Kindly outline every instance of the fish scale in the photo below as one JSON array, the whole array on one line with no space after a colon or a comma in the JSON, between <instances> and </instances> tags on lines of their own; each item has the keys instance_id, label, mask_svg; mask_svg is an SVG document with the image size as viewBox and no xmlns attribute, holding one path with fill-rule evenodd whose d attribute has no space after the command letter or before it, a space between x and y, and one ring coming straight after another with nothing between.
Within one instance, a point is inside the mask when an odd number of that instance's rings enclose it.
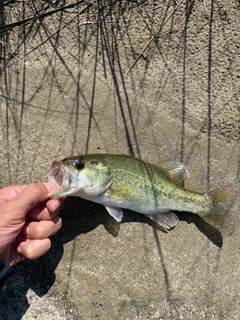
<instances>
[{"instance_id":1,"label":"fish scale","mask_svg":"<svg viewBox=\"0 0 240 320\"><path fill-rule=\"evenodd\" d=\"M59 162L53 162L51 170L48 176L49 182L55 182L58 186L58 191L51 197L55 198L64 197L69 195L82 197L84 199L103 204L107 210L117 221L121 221L123 215L122 208L129 209L142 213L167 229L171 228L176 225L178 218L171 210L176 211L180 211L191 212L200 216L208 223L222 231L226 230L230 234L229 227L229 209L233 200L233 191L230 185L204 194L185 189L180 185L188 175L188 171L183 164L176 162L163 163L159 165L154 165L133 157L122 155L100 154L91 154L71 157L64 159Z\"/></svg>"},{"instance_id":2,"label":"fish scale","mask_svg":"<svg viewBox=\"0 0 240 320\"><path fill-rule=\"evenodd\" d=\"M117 158L117 161L111 162L106 161L106 163L111 168L112 176L112 182L111 189L120 186L130 186L133 192L124 199L128 202L127 207L130 209L134 210L135 206L142 207L149 213L162 211L163 209L182 211L186 211L195 213L206 212L210 210L211 206L211 200L206 198L205 194L199 194L192 191L189 191L178 186L164 176L163 170L159 169L157 166L148 164L141 161L135 160L131 165L131 161L127 160L124 168L119 169L120 164L119 161L122 162L122 158Z\"/></svg>"}]
</instances>

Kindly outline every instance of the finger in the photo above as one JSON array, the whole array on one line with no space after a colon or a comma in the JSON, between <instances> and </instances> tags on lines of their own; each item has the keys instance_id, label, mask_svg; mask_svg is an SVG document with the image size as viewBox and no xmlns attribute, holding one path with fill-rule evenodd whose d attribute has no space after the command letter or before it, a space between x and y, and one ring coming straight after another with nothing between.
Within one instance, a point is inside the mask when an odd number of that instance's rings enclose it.
<instances>
[{"instance_id":1,"label":"finger","mask_svg":"<svg viewBox=\"0 0 240 320\"><path fill-rule=\"evenodd\" d=\"M0 204L4 202L12 199L13 198L23 190L26 186L27 185L22 185L18 186L10 186L0 189Z\"/></svg>"},{"instance_id":2,"label":"finger","mask_svg":"<svg viewBox=\"0 0 240 320\"><path fill-rule=\"evenodd\" d=\"M32 260L36 259L44 254L49 250L51 246L51 242L50 239L46 238L48 239L34 240L29 240L20 242L17 248L17 252L23 257Z\"/></svg>"},{"instance_id":3,"label":"finger","mask_svg":"<svg viewBox=\"0 0 240 320\"><path fill-rule=\"evenodd\" d=\"M62 200L63 199L53 199L55 200L50 200L45 203L46 202L37 205L31 209L30 209L27 216L32 220L51 220L57 216L61 208Z\"/></svg>"},{"instance_id":4,"label":"finger","mask_svg":"<svg viewBox=\"0 0 240 320\"><path fill-rule=\"evenodd\" d=\"M51 199L47 201L46 205L49 211L52 212L53 212L59 209L60 208L61 208L63 202L63 198L59 198L61 199Z\"/></svg>"},{"instance_id":5,"label":"finger","mask_svg":"<svg viewBox=\"0 0 240 320\"><path fill-rule=\"evenodd\" d=\"M21 232L21 234L29 239L33 240L38 239L42 239L47 238L53 235L57 232L58 232L62 225L62 219L59 217L55 217L54 219L47 221L42 220L38 222L35 221L26 223Z\"/></svg>"},{"instance_id":6,"label":"finger","mask_svg":"<svg viewBox=\"0 0 240 320\"><path fill-rule=\"evenodd\" d=\"M32 184L28 185L18 194L11 200L5 203L7 207L7 211L9 212L9 217L12 221L15 218L22 220L21 219L25 218L26 213L37 204L42 202L46 200L49 196L51 194L57 189L56 185L52 183L47 183L49 184Z\"/></svg>"}]
</instances>

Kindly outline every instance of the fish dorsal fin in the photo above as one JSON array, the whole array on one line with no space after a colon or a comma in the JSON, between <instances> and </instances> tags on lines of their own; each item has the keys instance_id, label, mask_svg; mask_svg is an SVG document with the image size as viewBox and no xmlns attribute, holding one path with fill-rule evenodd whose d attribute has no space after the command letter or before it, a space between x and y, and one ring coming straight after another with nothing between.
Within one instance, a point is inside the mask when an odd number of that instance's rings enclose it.
<instances>
[{"instance_id":1,"label":"fish dorsal fin","mask_svg":"<svg viewBox=\"0 0 240 320\"><path fill-rule=\"evenodd\" d=\"M123 217L123 212L121 208L109 206L105 206L105 207L110 215L116 220L116 221L121 222L121 221Z\"/></svg>"},{"instance_id":2,"label":"fish dorsal fin","mask_svg":"<svg viewBox=\"0 0 240 320\"><path fill-rule=\"evenodd\" d=\"M177 223L179 219L178 218L175 214L169 211L165 212L156 214L153 214L145 215L163 227L168 230L174 227Z\"/></svg>"},{"instance_id":3,"label":"fish dorsal fin","mask_svg":"<svg viewBox=\"0 0 240 320\"><path fill-rule=\"evenodd\" d=\"M182 184L185 180L189 178L190 175L188 170L187 169L182 163L178 162L164 162L166 163L161 163L157 165L159 167L164 170L167 176L175 183L179 185L183 185Z\"/></svg>"}]
</instances>

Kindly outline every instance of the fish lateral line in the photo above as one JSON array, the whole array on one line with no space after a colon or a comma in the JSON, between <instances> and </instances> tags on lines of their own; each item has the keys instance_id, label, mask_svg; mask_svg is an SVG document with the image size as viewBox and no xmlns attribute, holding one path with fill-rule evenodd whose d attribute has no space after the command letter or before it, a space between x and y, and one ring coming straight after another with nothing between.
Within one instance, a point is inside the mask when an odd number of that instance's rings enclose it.
<instances>
[{"instance_id":1,"label":"fish lateral line","mask_svg":"<svg viewBox=\"0 0 240 320\"><path fill-rule=\"evenodd\" d=\"M122 218L122 208L129 209L144 214L154 220L165 228L175 226L178 219L176 215L170 210L190 212L197 214L208 223L220 231L227 230L228 234L232 224L232 216L230 216L230 209L233 199L233 191L231 186L227 186L209 192L204 194L185 189L179 184L189 177L188 171L183 164L176 162L169 162L158 165L148 163L134 157L121 155L101 154L90 154L66 158L59 162L54 162L48 177L49 181L54 182L58 185L58 191L52 196L56 198L74 195L105 205L109 213L118 221Z\"/></svg>"}]
</instances>

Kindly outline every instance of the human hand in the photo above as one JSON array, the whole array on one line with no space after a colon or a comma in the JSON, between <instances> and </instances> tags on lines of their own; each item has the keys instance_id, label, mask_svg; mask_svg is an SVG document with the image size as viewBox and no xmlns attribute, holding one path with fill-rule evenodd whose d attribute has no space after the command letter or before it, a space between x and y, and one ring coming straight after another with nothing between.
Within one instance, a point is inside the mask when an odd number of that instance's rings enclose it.
<instances>
[{"instance_id":1,"label":"human hand","mask_svg":"<svg viewBox=\"0 0 240 320\"><path fill-rule=\"evenodd\" d=\"M49 195L53 194L57 190L57 186L52 183L45 183L43 184L33 184L17 186L12 186L0 189L0 257L5 264L14 265L23 258L32 259L36 259L45 253L50 249L51 243L48 237L56 233L61 228L62 224L61 218L57 216L63 199L49 199Z\"/></svg>"}]
</instances>

